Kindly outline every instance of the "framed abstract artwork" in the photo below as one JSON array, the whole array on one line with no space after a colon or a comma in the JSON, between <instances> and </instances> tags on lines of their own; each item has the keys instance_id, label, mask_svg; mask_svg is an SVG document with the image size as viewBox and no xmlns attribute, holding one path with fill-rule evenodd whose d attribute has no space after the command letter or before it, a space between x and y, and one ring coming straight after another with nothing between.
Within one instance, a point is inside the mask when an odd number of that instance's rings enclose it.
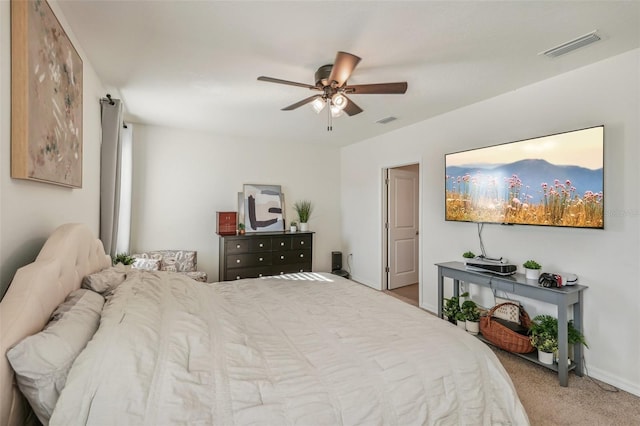
<instances>
[{"instance_id":1,"label":"framed abstract artwork","mask_svg":"<svg viewBox=\"0 0 640 426\"><path fill-rule=\"evenodd\" d=\"M284 231L285 227L284 208L284 201L280 185L245 184L243 187L243 197L242 202L243 206L239 206L239 212L242 208L244 215L244 221L246 232L265 232Z\"/></svg>"},{"instance_id":2,"label":"framed abstract artwork","mask_svg":"<svg viewBox=\"0 0 640 426\"><path fill-rule=\"evenodd\" d=\"M32 180L75 188L82 188L83 142L83 62L46 0L11 0L11 35L12 87L11 174L12 178Z\"/></svg>"}]
</instances>

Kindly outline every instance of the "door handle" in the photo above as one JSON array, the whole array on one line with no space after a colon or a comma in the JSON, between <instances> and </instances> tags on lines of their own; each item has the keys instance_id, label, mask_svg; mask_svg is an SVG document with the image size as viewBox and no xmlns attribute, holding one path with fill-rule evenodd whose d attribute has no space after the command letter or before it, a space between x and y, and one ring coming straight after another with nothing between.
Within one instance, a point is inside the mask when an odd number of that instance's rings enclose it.
<instances>
[{"instance_id":1,"label":"door handle","mask_svg":"<svg viewBox=\"0 0 640 426\"><path fill-rule=\"evenodd\" d=\"M417 229L415 235L419 235L419 231Z\"/></svg>"}]
</instances>

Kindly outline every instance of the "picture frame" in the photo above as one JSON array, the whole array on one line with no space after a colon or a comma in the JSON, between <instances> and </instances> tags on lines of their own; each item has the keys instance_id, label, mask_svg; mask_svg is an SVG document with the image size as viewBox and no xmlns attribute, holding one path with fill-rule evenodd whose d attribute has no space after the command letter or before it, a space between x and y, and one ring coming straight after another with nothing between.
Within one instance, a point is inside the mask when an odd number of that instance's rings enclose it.
<instances>
[{"instance_id":1,"label":"picture frame","mask_svg":"<svg viewBox=\"0 0 640 426\"><path fill-rule=\"evenodd\" d=\"M252 232L276 232L285 230L284 197L282 193L280 185L246 184L243 185L242 200L239 200L239 213L241 210L245 228L247 233Z\"/></svg>"},{"instance_id":2,"label":"picture frame","mask_svg":"<svg viewBox=\"0 0 640 426\"><path fill-rule=\"evenodd\" d=\"M11 0L11 9L11 177L59 185L71 188L82 188L83 162L83 61L46 0L29 1Z\"/></svg>"}]
</instances>

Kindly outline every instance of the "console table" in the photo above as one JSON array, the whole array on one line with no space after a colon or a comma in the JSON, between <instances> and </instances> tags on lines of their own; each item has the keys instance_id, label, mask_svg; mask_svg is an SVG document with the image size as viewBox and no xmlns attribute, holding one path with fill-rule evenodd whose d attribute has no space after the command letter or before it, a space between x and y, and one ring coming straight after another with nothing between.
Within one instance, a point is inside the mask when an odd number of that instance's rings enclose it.
<instances>
[{"instance_id":1,"label":"console table","mask_svg":"<svg viewBox=\"0 0 640 426\"><path fill-rule=\"evenodd\" d=\"M453 282L453 296L459 296L459 285L461 281L520 296L552 304L557 307L558 323L558 364L550 365L539 363L535 355L527 354L515 354L558 372L560 386L568 386L568 371L573 370L577 376L583 376L583 349L581 344L574 344L574 361L569 365L564 360L568 360L568 308L573 306L573 321L576 329L583 333L583 314L582 310L583 292L588 287L580 285L566 286L559 288L546 288L538 285L537 281L526 279L524 274L517 273L510 276L502 276L489 273L467 270L463 262L448 262L435 264L438 268L438 316L443 319L444 278L451 278Z\"/></svg>"}]
</instances>

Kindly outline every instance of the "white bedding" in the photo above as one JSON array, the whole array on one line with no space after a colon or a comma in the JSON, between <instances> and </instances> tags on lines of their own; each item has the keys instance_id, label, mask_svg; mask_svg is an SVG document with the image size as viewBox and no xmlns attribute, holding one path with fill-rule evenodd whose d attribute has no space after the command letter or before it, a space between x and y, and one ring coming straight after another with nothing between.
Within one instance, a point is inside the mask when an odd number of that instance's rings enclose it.
<instances>
[{"instance_id":1,"label":"white bedding","mask_svg":"<svg viewBox=\"0 0 640 426\"><path fill-rule=\"evenodd\" d=\"M49 424L56 425L172 425L176 424L205 425L306 425L517 424L529 423L508 375L491 350L471 335L425 312L374 290L330 274L315 275L319 280L287 280L276 277L205 285L175 273L143 272L124 282L105 305L99 330L74 364Z\"/></svg>"}]
</instances>

